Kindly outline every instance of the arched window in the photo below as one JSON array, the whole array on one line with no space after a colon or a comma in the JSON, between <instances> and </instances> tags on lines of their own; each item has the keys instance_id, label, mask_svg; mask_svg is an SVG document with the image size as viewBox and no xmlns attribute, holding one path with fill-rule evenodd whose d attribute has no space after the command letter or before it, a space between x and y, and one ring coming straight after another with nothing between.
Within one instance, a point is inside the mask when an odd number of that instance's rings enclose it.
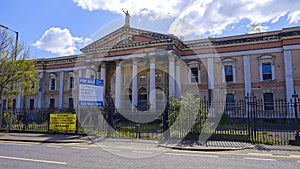
<instances>
[{"instance_id":1,"label":"arched window","mask_svg":"<svg viewBox=\"0 0 300 169\"><path fill-rule=\"evenodd\" d=\"M259 65L260 73L260 81L271 81L275 80L275 76L274 61L274 56L267 55L263 55L265 56L262 56L258 58L259 63L260 67Z\"/></svg>"},{"instance_id":2,"label":"arched window","mask_svg":"<svg viewBox=\"0 0 300 169\"><path fill-rule=\"evenodd\" d=\"M55 108L55 99L53 98L50 99L49 108Z\"/></svg>"},{"instance_id":3,"label":"arched window","mask_svg":"<svg viewBox=\"0 0 300 169\"><path fill-rule=\"evenodd\" d=\"M141 73L143 74L140 74L139 79L141 83L146 83L147 78L145 73Z\"/></svg>"},{"instance_id":4,"label":"arched window","mask_svg":"<svg viewBox=\"0 0 300 169\"><path fill-rule=\"evenodd\" d=\"M51 91L55 91L56 89L56 75L54 74L50 74L49 77L50 77L49 80L50 78L49 83L49 90Z\"/></svg>"},{"instance_id":5,"label":"arched window","mask_svg":"<svg viewBox=\"0 0 300 169\"><path fill-rule=\"evenodd\" d=\"M263 95L264 105L264 110L274 110L274 98L273 93L269 92L268 93L264 93Z\"/></svg>"},{"instance_id":6,"label":"arched window","mask_svg":"<svg viewBox=\"0 0 300 169\"><path fill-rule=\"evenodd\" d=\"M199 84L201 83L201 79L200 68L199 63L195 61L190 62L188 63L189 69L189 73L188 75L190 84Z\"/></svg>"},{"instance_id":7,"label":"arched window","mask_svg":"<svg viewBox=\"0 0 300 169\"><path fill-rule=\"evenodd\" d=\"M156 71L155 76L155 78L156 82L160 83L162 80L161 81L162 77L162 73L160 71Z\"/></svg>"},{"instance_id":8,"label":"arched window","mask_svg":"<svg viewBox=\"0 0 300 169\"><path fill-rule=\"evenodd\" d=\"M75 81L74 83L75 77L75 73L73 72L69 72L68 75L69 75L68 84L68 90L71 90L75 88Z\"/></svg>"},{"instance_id":9,"label":"arched window","mask_svg":"<svg viewBox=\"0 0 300 169\"><path fill-rule=\"evenodd\" d=\"M222 63L222 82L225 83L236 83L236 77L235 64L235 60L230 58L226 58L221 61Z\"/></svg>"}]
</instances>

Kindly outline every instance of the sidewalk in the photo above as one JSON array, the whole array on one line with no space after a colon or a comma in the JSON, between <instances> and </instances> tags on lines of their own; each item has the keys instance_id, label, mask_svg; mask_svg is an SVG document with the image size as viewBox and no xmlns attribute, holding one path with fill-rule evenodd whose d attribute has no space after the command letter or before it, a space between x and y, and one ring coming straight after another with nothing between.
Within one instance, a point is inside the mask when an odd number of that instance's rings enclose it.
<instances>
[{"instance_id":1,"label":"sidewalk","mask_svg":"<svg viewBox=\"0 0 300 169\"><path fill-rule=\"evenodd\" d=\"M5 133L1 132L0 135L0 141L11 141L30 142L50 143L83 143L88 142L88 140L87 136L77 135L56 134L48 134L28 133Z\"/></svg>"},{"instance_id":2,"label":"sidewalk","mask_svg":"<svg viewBox=\"0 0 300 169\"><path fill-rule=\"evenodd\" d=\"M241 142L229 141L208 141L205 143L197 143L193 142L177 143L168 142L160 144L160 146L175 149L182 150L201 151L230 151L247 149L251 149L255 147L256 146L250 143Z\"/></svg>"},{"instance_id":3,"label":"sidewalk","mask_svg":"<svg viewBox=\"0 0 300 169\"><path fill-rule=\"evenodd\" d=\"M106 144L110 144L123 145L123 146L128 145L133 146L131 145L139 146L142 144L145 146L149 145L150 146L162 147L167 148L181 150L202 151L224 151L237 150L250 149L255 147L253 144L249 143L238 142L228 141L208 141L204 144L197 144L193 142L188 142L182 143L171 141L162 141L154 140L142 139L114 138L109 138L93 137L89 137L89 138L92 143L102 145Z\"/></svg>"},{"instance_id":4,"label":"sidewalk","mask_svg":"<svg viewBox=\"0 0 300 169\"><path fill-rule=\"evenodd\" d=\"M153 147L161 147L181 150L202 151L222 151L239 150L250 149L264 151L291 151L300 152L300 146L282 145L272 145L254 144L242 142L226 141L208 141L203 144L193 142L189 142L181 143L168 141L166 142L154 140L141 139L127 138L107 138L92 136L77 135L57 134L49 134L27 133L6 133L0 132L0 141L13 141L28 142L51 143L75 143L94 144L103 145L108 144L113 145L134 146L136 145L146 147L148 146Z\"/></svg>"}]
</instances>

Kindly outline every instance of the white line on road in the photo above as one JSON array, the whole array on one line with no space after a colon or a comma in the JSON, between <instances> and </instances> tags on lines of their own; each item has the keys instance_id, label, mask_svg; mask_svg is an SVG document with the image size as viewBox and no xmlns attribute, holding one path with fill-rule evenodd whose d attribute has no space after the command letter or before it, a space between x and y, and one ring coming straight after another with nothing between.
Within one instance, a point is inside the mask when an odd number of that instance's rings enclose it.
<instances>
[{"instance_id":1,"label":"white line on road","mask_svg":"<svg viewBox=\"0 0 300 169\"><path fill-rule=\"evenodd\" d=\"M146 151L133 151L131 152L137 153L148 154L152 154L154 152Z\"/></svg>"},{"instance_id":2,"label":"white line on road","mask_svg":"<svg viewBox=\"0 0 300 169\"><path fill-rule=\"evenodd\" d=\"M122 150L114 149L108 149L104 148L105 151L113 151L120 152Z\"/></svg>"},{"instance_id":3,"label":"white line on road","mask_svg":"<svg viewBox=\"0 0 300 169\"><path fill-rule=\"evenodd\" d=\"M27 144L13 143L0 143L0 144L7 145L11 145L16 146L14 145L21 146L33 146L31 144Z\"/></svg>"},{"instance_id":4,"label":"white line on road","mask_svg":"<svg viewBox=\"0 0 300 169\"><path fill-rule=\"evenodd\" d=\"M199 157L207 157L216 158L220 156L211 155L207 155L197 154L188 154L174 153L165 153L163 154L169 155L184 156Z\"/></svg>"},{"instance_id":5,"label":"white line on road","mask_svg":"<svg viewBox=\"0 0 300 169\"><path fill-rule=\"evenodd\" d=\"M272 159L260 158L259 158L245 157L244 159L250 160L254 160L267 161L276 161L276 159Z\"/></svg>"},{"instance_id":6,"label":"white line on road","mask_svg":"<svg viewBox=\"0 0 300 169\"><path fill-rule=\"evenodd\" d=\"M0 158L5 159L17 160L26 161L38 162L45 163L59 164L63 164L64 165L68 163L64 162L52 161L45 160L31 159L26 158L12 157L4 156L0 156Z\"/></svg>"},{"instance_id":7,"label":"white line on road","mask_svg":"<svg viewBox=\"0 0 300 169\"><path fill-rule=\"evenodd\" d=\"M74 149L85 150L89 149L90 148L80 147L70 147Z\"/></svg>"},{"instance_id":8,"label":"white line on road","mask_svg":"<svg viewBox=\"0 0 300 169\"><path fill-rule=\"evenodd\" d=\"M296 161L299 163L300 163L300 161Z\"/></svg>"},{"instance_id":9,"label":"white line on road","mask_svg":"<svg viewBox=\"0 0 300 169\"><path fill-rule=\"evenodd\" d=\"M33 146L31 144L27 144L13 143L0 143L0 144L7 145L20 146Z\"/></svg>"},{"instance_id":10,"label":"white line on road","mask_svg":"<svg viewBox=\"0 0 300 169\"><path fill-rule=\"evenodd\" d=\"M30 144L16 144L14 145L25 146L33 146Z\"/></svg>"},{"instance_id":11,"label":"white line on road","mask_svg":"<svg viewBox=\"0 0 300 169\"><path fill-rule=\"evenodd\" d=\"M49 145L45 147L52 148L63 148L60 146L53 146L55 145L51 146L53 145Z\"/></svg>"}]
</instances>

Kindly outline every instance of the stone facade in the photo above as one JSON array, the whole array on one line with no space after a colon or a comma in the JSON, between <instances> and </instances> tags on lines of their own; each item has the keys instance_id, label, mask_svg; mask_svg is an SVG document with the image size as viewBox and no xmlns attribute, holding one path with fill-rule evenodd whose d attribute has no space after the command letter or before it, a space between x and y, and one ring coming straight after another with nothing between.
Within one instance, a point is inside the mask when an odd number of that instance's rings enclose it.
<instances>
[{"instance_id":1,"label":"stone facade","mask_svg":"<svg viewBox=\"0 0 300 169\"><path fill-rule=\"evenodd\" d=\"M154 110L164 103L167 95L173 95L178 98L185 93L193 93L202 99L212 99L213 92L219 89L225 89L225 96L229 95L236 100L244 99L247 93L253 93L259 98L263 99L267 97L291 99L294 92L300 93L300 73L298 66L300 62L300 27L288 28L277 31L218 38L203 39L190 41L182 41L172 35L166 35L132 28L125 26L81 49L82 54L48 59L38 59L36 64L40 71L41 77L41 89L39 94L22 98L23 104L16 104L27 108L32 107L47 108L51 105L60 108L69 108L73 98L75 107L77 103L78 83L78 77L100 78L105 80L105 95L106 101L112 99L117 109L131 109L139 105L150 103L150 108ZM55 79L55 89L51 91L51 78ZM73 89L70 89L70 77L73 77ZM33 106L30 100L34 100Z\"/></svg>"}]
</instances>

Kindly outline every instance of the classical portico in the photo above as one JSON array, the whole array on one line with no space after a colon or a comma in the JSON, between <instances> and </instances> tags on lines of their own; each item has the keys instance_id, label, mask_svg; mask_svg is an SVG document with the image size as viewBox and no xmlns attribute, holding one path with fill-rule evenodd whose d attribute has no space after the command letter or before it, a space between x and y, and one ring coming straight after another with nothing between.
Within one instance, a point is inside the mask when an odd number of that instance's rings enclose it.
<instances>
[{"instance_id":1,"label":"classical portico","mask_svg":"<svg viewBox=\"0 0 300 169\"><path fill-rule=\"evenodd\" d=\"M115 66L115 71L109 78L110 83L106 83L106 85L110 85L113 100L116 109L122 111L140 111L155 112L158 107L164 106L166 95L173 96L180 99L180 84L176 84L176 82L180 82L181 74L180 67L176 62L176 56L167 51L166 50L165 55L156 55L157 52L151 52L132 56L122 60L117 58L113 61L105 61L108 62L112 62ZM101 63L100 73L101 75L101 79L106 79L107 73L104 59Z\"/></svg>"}]
</instances>

